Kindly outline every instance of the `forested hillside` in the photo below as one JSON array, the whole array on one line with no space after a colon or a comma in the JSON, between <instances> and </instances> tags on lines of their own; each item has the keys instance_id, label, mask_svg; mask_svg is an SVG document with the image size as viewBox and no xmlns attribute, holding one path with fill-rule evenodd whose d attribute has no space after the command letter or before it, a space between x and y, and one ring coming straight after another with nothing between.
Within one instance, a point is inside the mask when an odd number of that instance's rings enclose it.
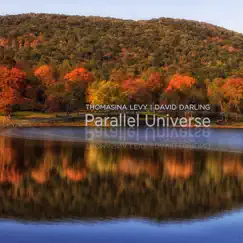
<instances>
[{"instance_id":1,"label":"forested hillside","mask_svg":"<svg viewBox=\"0 0 243 243\"><path fill-rule=\"evenodd\" d=\"M1 64L0 81L0 93L2 97L0 104L1 109L35 109L55 110L66 109L67 104L73 108L81 107L86 100L92 103L146 103L166 101L175 103L182 102L209 102L217 105L224 111L238 111L242 110L243 90L243 35L238 33L205 23L165 18L142 21L136 21L107 18L38 14L23 14L25 15L5 16L0 16L0 60Z\"/></svg>"}]
</instances>

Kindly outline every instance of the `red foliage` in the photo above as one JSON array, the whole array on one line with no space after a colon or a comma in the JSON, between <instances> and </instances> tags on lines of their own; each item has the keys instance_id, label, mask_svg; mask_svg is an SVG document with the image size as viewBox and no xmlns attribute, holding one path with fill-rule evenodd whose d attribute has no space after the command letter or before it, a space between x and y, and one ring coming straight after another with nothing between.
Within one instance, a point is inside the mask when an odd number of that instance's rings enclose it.
<instances>
[{"instance_id":1,"label":"red foliage","mask_svg":"<svg viewBox=\"0 0 243 243\"><path fill-rule=\"evenodd\" d=\"M25 73L20 70L16 68L8 69L8 68L4 66L0 66L0 94L1 98L0 103L0 109L4 109L9 106L16 104L22 104L27 101L26 96L25 98L24 93L26 86L26 81L25 83L26 77L26 73Z\"/></svg>"},{"instance_id":2,"label":"red foliage","mask_svg":"<svg viewBox=\"0 0 243 243\"><path fill-rule=\"evenodd\" d=\"M147 101L151 101L151 95L148 91L146 82L142 79L138 78L130 78L124 81L123 82L121 86L122 90L127 94L130 101L138 103L142 103Z\"/></svg>"}]
</instances>

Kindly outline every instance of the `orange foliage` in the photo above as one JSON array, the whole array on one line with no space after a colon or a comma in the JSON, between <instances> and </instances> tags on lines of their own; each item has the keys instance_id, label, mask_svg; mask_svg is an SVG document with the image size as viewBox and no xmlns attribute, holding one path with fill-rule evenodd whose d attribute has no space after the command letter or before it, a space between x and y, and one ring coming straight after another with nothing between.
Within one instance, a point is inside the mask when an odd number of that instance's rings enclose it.
<instances>
[{"instance_id":1,"label":"orange foliage","mask_svg":"<svg viewBox=\"0 0 243 243\"><path fill-rule=\"evenodd\" d=\"M228 78L222 87L222 92L223 90L224 97L229 99L229 105L234 106L234 107L239 109L240 104L243 99L243 78L240 78L234 77L232 78Z\"/></svg>"},{"instance_id":2,"label":"orange foliage","mask_svg":"<svg viewBox=\"0 0 243 243\"><path fill-rule=\"evenodd\" d=\"M240 78L234 77L236 78L232 77L234 78L228 78L222 87L223 90L226 96L230 97L232 96L236 97L243 98L243 78L238 77Z\"/></svg>"},{"instance_id":3,"label":"orange foliage","mask_svg":"<svg viewBox=\"0 0 243 243\"><path fill-rule=\"evenodd\" d=\"M190 88L194 85L196 84L196 80L192 77L184 75L176 74L175 74L170 81L168 86L166 90L168 92L175 90L183 91Z\"/></svg>"},{"instance_id":4,"label":"orange foliage","mask_svg":"<svg viewBox=\"0 0 243 243\"><path fill-rule=\"evenodd\" d=\"M93 77L92 73L88 72L88 70L84 68L78 68L76 69L75 69L71 72L67 74L66 74L64 78L67 80L75 82L81 81L85 84L89 82L93 81Z\"/></svg>"},{"instance_id":5,"label":"orange foliage","mask_svg":"<svg viewBox=\"0 0 243 243\"><path fill-rule=\"evenodd\" d=\"M43 38L44 39L42 34L41 34L36 38L38 39L34 39L30 44L31 47L34 48L41 44L43 42Z\"/></svg>"},{"instance_id":6,"label":"orange foliage","mask_svg":"<svg viewBox=\"0 0 243 243\"><path fill-rule=\"evenodd\" d=\"M0 46L4 47L8 44L8 40L6 38L0 37Z\"/></svg>"},{"instance_id":7,"label":"orange foliage","mask_svg":"<svg viewBox=\"0 0 243 243\"><path fill-rule=\"evenodd\" d=\"M65 86L67 92L72 91L78 88L78 89L82 89L83 91L87 89L89 83L93 82L94 80L93 74L84 68L79 68L75 69L71 72L65 75L65 77L64 77L66 81ZM85 99L84 96L83 98ZM80 98L79 96L78 98ZM77 99L77 96L76 97Z\"/></svg>"},{"instance_id":8,"label":"orange foliage","mask_svg":"<svg viewBox=\"0 0 243 243\"><path fill-rule=\"evenodd\" d=\"M36 69L34 73L36 77L40 79L43 83L44 84L47 86L49 86L55 83L55 80L53 78L53 72L51 66L47 65L43 65Z\"/></svg>"}]
</instances>

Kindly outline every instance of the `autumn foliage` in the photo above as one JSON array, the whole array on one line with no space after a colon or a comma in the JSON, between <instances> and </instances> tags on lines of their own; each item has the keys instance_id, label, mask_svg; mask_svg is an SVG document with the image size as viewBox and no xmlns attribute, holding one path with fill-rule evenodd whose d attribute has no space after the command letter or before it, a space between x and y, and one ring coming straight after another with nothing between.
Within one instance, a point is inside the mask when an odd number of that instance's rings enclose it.
<instances>
[{"instance_id":1,"label":"autumn foliage","mask_svg":"<svg viewBox=\"0 0 243 243\"><path fill-rule=\"evenodd\" d=\"M55 83L55 81L53 77L53 72L51 66L47 65L43 65L36 69L34 73L36 77L38 77L42 82L44 84L47 86L50 86Z\"/></svg>"},{"instance_id":2,"label":"autumn foliage","mask_svg":"<svg viewBox=\"0 0 243 243\"><path fill-rule=\"evenodd\" d=\"M172 153L168 151L165 154L165 172L172 178L179 178L186 179L190 177L193 173L193 164L194 158L192 153L190 152L177 151L176 153Z\"/></svg>"},{"instance_id":3,"label":"autumn foliage","mask_svg":"<svg viewBox=\"0 0 243 243\"><path fill-rule=\"evenodd\" d=\"M186 89L190 89L192 86L196 84L196 80L192 77L185 75L175 74L171 79L168 86L166 90L167 92L174 91L174 90L185 91Z\"/></svg>"},{"instance_id":4,"label":"autumn foliage","mask_svg":"<svg viewBox=\"0 0 243 243\"><path fill-rule=\"evenodd\" d=\"M158 68L156 69L150 68L139 75L133 76L121 70L114 69L113 75L108 79L103 80L97 79L97 76L84 67L76 68L74 70L61 74L55 65L43 65L31 70L26 70L24 65L15 64L13 68L5 65L0 66L0 109L7 113L17 109L22 110L44 110L50 112L67 111L67 112L83 108L86 102L93 104L139 104L143 103L152 104L164 102L188 104L193 101L200 102L203 95L203 102L208 102L219 107L224 112L233 111L238 113L242 113L243 103L243 80L242 76L233 76L226 78L218 78L206 81L198 80L191 76L178 73L171 75L167 69Z\"/></svg>"},{"instance_id":5,"label":"autumn foliage","mask_svg":"<svg viewBox=\"0 0 243 243\"><path fill-rule=\"evenodd\" d=\"M9 69L5 66L1 66L0 69L0 98L1 96L0 103L0 109L4 110L11 107L12 106L18 104L23 104L23 103L28 101L28 100L25 96L25 92L27 87L28 87L26 83L26 73L25 73L20 70L16 68Z\"/></svg>"},{"instance_id":6,"label":"autumn foliage","mask_svg":"<svg viewBox=\"0 0 243 243\"><path fill-rule=\"evenodd\" d=\"M93 77L92 73L88 72L88 70L84 68L78 68L76 69L75 69L71 72L66 74L64 78L69 81L73 82L78 83L83 86L85 87L88 83L93 81Z\"/></svg>"},{"instance_id":7,"label":"autumn foliage","mask_svg":"<svg viewBox=\"0 0 243 243\"><path fill-rule=\"evenodd\" d=\"M228 99L229 105L230 106L236 108L238 111L240 108L241 102L243 106L243 78L228 78L222 87L222 90L225 98Z\"/></svg>"},{"instance_id":8,"label":"autumn foliage","mask_svg":"<svg viewBox=\"0 0 243 243\"><path fill-rule=\"evenodd\" d=\"M225 111L235 110L239 112L240 112L240 108L241 110L243 106L243 78L239 77L230 77L226 79L220 78L219 78L207 83L207 93L210 101L214 104L219 105L222 111L227 112Z\"/></svg>"},{"instance_id":9,"label":"autumn foliage","mask_svg":"<svg viewBox=\"0 0 243 243\"><path fill-rule=\"evenodd\" d=\"M88 101L92 104L123 104L127 103L127 99L126 95L122 92L121 91L120 86L118 83L110 81L106 81L104 80L98 83L93 83L91 87L89 88L88 93Z\"/></svg>"},{"instance_id":10,"label":"autumn foliage","mask_svg":"<svg viewBox=\"0 0 243 243\"><path fill-rule=\"evenodd\" d=\"M151 73L149 77L146 81L146 85L147 89L152 91L153 92L161 92L161 91L163 87L163 83L161 81L161 73L159 72L154 72L152 73Z\"/></svg>"},{"instance_id":11,"label":"autumn foliage","mask_svg":"<svg viewBox=\"0 0 243 243\"><path fill-rule=\"evenodd\" d=\"M147 85L144 79L138 78L130 78L124 81L123 82L121 86L121 90L126 94L131 102L138 103L151 102L151 100L152 98L150 93L147 88Z\"/></svg>"}]
</instances>

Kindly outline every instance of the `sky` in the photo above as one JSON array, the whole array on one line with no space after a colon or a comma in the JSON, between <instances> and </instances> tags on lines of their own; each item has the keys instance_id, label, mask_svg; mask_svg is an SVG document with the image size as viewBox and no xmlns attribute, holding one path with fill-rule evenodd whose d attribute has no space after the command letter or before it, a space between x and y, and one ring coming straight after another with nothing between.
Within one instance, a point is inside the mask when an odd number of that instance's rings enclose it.
<instances>
[{"instance_id":1,"label":"sky","mask_svg":"<svg viewBox=\"0 0 243 243\"><path fill-rule=\"evenodd\" d=\"M243 0L163 0L85 0L43 0L39 1L31 0L0 0L0 15L10 14L31 13L29 12L40 13L52 13L76 15L112 17L127 19L132 19L136 20L141 19L147 19L163 17L182 18L184 19L195 20L211 23L228 29L243 33Z\"/></svg>"}]
</instances>

